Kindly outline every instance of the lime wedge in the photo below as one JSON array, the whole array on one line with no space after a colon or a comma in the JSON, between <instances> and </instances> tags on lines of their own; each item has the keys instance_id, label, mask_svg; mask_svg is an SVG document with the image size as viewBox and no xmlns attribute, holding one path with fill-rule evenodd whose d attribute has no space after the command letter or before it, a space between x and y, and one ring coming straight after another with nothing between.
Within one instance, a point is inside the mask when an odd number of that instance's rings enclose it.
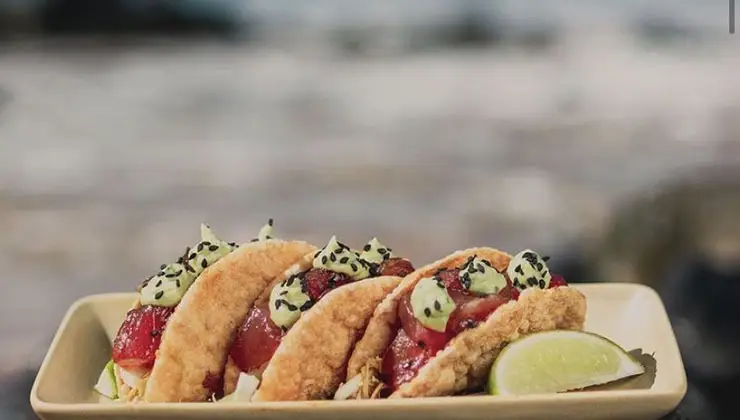
<instances>
[{"instance_id":1,"label":"lime wedge","mask_svg":"<svg viewBox=\"0 0 740 420\"><path fill-rule=\"evenodd\" d=\"M515 341L504 348L494 363L489 375L488 390L491 395L516 395L563 392L611 382L644 373L645 367L618 345L606 338L596 334L578 331L556 330L532 334Z\"/></svg>"}]
</instances>

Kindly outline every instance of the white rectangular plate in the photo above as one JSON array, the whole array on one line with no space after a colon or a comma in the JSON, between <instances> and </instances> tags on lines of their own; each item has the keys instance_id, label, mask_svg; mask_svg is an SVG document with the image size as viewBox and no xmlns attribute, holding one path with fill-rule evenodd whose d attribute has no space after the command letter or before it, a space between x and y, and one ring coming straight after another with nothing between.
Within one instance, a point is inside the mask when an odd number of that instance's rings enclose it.
<instances>
[{"instance_id":1,"label":"white rectangular plate","mask_svg":"<svg viewBox=\"0 0 740 420\"><path fill-rule=\"evenodd\" d=\"M645 353L653 353L657 363L657 375L652 388L645 390L614 390L514 397L504 396L475 396L362 401L315 401L309 402L225 404L196 403L138 404L100 403L92 388L110 355L110 344L136 294L109 294L89 296L74 303L65 316L40 369L31 392L31 403L37 414L44 419L76 419L81 417L107 419L160 419L167 418L190 419L293 419L310 420L347 418L366 419L377 417L404 419L532 419L656 419L675 408L684 396L687 385L684 368L673 332L663 305L658 295L648 287L632 284L582 284L574 286L586 295L588 303L586 330L604 335L627 349L642 348Z\"/></svg>"}]
</instances>

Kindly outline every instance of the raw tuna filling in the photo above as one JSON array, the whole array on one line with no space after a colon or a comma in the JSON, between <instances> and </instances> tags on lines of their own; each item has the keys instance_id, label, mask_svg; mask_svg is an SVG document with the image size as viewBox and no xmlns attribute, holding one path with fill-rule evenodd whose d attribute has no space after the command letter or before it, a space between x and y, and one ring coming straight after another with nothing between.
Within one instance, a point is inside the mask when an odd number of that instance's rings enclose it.
<instances>
[{"instance_id":1,"label":"raw tuna filling","mask_svg":"<svg viewBox=\"0 0 740 420\"><path fill-rule=\"evenodd\" d=\"M156 352L160 344L162 334L169 318L176 308L148 305L144 305L129 311L113 343L112 354L113 361L121 368L132 373L143 374L151 370L154 364Z\"/></svg>"},{"instance_id":2,"label":"raw tuna filling","mask_svg":"<svg viewBox=\"0 0 740 420\"><path fill-rule=\"evenodd\" d=\"M251 374L258 372L268 363L277 349L288 329L277 326L270 317L269 301L264 301L256 304L249 312L243 323L237 332L229 354L241 371ZM300 281L304 292L311 298L303 307L294 309L305 311L322 299L329 292L353 281L349 276L322 268L313 268L297 275L294 281ZM412 272L414 268L409 261L401 258L391 258L370 270L373 277L385 275L404 276Z\"/></svg>"},{"instance_id":3,"label":"raw tuna filling","mask_svg":"<svg viewBox=\"0 0 740 420\"><path fill-rule=\"evenodd\" d=\"M453 338L466 329L473 328L483 322L500 306L519 297L519 291L507 277L507 285L496 294L483 296L472 293L464 288L460 281L459 269L443 269L435 277L441 281L456 306L449 318L444 333L425 327L414 315L411 304L411 291L401 299L398 309L398 332L383 356L381 368L381 377L392 393L402 385L412 380L423 366L439 351L443 349ZM553 275L549 287L551 288L568 284L559 276Z\"/></svg>"}]
</instances>

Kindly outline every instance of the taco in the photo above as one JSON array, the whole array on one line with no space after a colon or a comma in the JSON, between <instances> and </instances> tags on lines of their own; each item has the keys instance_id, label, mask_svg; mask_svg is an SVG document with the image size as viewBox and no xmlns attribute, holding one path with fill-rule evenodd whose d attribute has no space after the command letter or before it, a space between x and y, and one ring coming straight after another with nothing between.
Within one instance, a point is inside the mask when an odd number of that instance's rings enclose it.
<instances>
[{"instance_id":1,"label":"taco","mask_svg":"<svg viewBox=\"0 0 740 420\"><path fill-rule=\"evenodd\" d=\"M406 259L393 256L391 249L382 245L374 237L361 251L354 251L333 237L319 252L307 254L281 277L257 299L238 331L229 353L224 379L226 398L222 401L288 401L330 398L344 378L348 356L377 306L387 294L396 288L404 276L414 271L412 264Z\"/></svg>"},{"instance_id":2,"label":"taco","mask_svg":"<svg viewBox=\"0 0 740 420\"><path fill-rule=\"evenodd\" d=\"M547 259L528 249L513 256L491 248L474 248L456 252L405 277L401 284L380 303L348 362L346 381L335 394L334 399L363 398L399 398L453 395L478 390L484 383L493 361L503 346L520 335L555 329L582 329L585 320L586 300L583 294L569 286L561 276L551 274L546 264Z\"/></svg>"},{"instance_id":3,"label":"taco","mask_svg":"<svg viewBox=\"0 0 740 420\"><path fill-rule=\"evenodd\" d=\"M222 390L222 374L233 332L244 318L251 304L273 280L307 253L315 252L317 248L307 242L278 240L272 237L272 218L269 223L261 229L258 237L243 245L225 242L214 235L208 226L201 224L201 240L186 251L176 262L162 265L159 271L142 282L138 288L139 295L119 329L112 345L112 358L103 372L95 389L106 397L126 402L162 402L205 401Z\"/></svg>"}]
</instances>

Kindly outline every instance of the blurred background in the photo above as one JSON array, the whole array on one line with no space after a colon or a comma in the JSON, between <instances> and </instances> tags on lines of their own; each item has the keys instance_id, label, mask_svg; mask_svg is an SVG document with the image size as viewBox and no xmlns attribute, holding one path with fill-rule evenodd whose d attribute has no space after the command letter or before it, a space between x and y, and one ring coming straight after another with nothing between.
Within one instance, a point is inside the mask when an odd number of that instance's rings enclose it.
<instances>
[{"instance_id":1,"label":"blurred background","mask_svg":"<svg viewBox=\"0 0 740 420\"><path fill-rule=\"evenodd\" d=\"M679 413L690 419L740 418L731 398L740 383L740 143L740 38L728 34L728 1L586 0L377 0L372 2L269 0L0 0L0 419L34 419L27 402L31 382L64 312L75 299L93 293L132 290L162 262L171 260L198 237L198 223L206 220L224 240L250 240L269 216L276 219L277 235L323 243L333 232L355 247L374 236L420 264L466 246L486 244L514 252L527 246L554 257L550 263L571 281L628 281L649 284L661 293L674 323L692 385Z\"/></svg>"}]
</instances>

